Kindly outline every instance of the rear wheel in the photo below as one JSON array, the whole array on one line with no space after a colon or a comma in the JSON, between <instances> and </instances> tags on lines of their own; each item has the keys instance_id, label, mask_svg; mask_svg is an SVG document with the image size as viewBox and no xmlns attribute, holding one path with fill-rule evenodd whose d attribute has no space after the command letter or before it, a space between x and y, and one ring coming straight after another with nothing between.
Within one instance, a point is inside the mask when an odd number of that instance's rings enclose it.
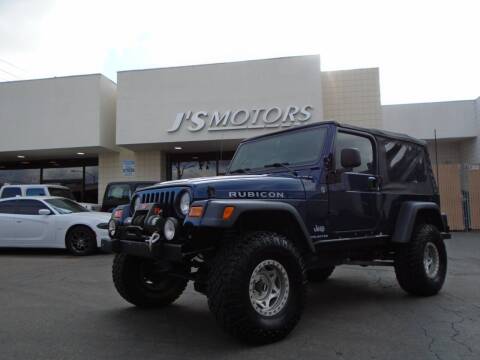
<instances>
[{"instance_id":1,"label":"rear wheel","mask_svg":"<svg viewBox=\"0 0 480 360\"><path fill-rule=\"evenodd\" d=\"M217 254L208 281L208 293L209 307L219 323L227 332L247 342L261 344L269 343L280 340L290 333L299 320L303 311L305 295L305 270L303 261L296 248L284 236L270 232L254 232L244 236L236 242L229 244Z\"/></svg>"},{"instance_id":2,"label":"rear wheel","mask_svg":"<svg viewBox=\"0 0 480 360\"><path fill-rule=\"evenodd\" d=\"M174 276L170 273L165 271L152 260L124 254L117 254L114 259L112 272L114 284L118 292L124 299L133 304L140 307L160 307L168 305L174 302L183 292L187 286L188 280L180 277Z\"/></svg>"},{"instance_id":3,"label":"rear wheel","mask_svg":"<svg viewBox=\"0 0 480 360\"><path fill-rule=\"evenodd\" d=\"M414 233L410 242L402 246L397 252L395 262L395 268L396 276L400 286L408 293L419 296L429 296L437 294L441 289L445 280L447 268L447 256L445 246L438 230L434 225L428 224L420 224L415 229Z\"/></svg>"},{"instance_id":4,"label":"rear wheel","mask_svg":"<svg viewBox=\"0 0 480 360\"><path fill-rule=\"evenodd\" d=\"M89 228L85 226L76 226L68 231L66 238L66 246L68 251L73 255L78 256L83 256L93 254L97 249L96 234Z\"/></svg>"},{"instance_id":5,"label":"rear wheel","mask_svg":"<svg viewBox=\"0 0 480 360\"><path fill-rule=\"evenodd\" d=\"M328 266L330 267L326 267L316 268L308 270L307 275L308 281L313 282L317 282L317 283L326 281L331 275L333 272L335 268L335 266Z\"/></svg>"}]
</instances>

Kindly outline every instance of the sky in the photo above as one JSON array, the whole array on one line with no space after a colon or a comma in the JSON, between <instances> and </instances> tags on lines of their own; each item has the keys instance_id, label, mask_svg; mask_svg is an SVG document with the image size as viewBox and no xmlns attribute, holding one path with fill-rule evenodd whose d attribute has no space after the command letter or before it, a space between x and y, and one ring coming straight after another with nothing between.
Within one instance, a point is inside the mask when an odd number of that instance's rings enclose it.
<instances>
[{"instance_id":1,"label":"sky","mask_svg":"<svg viewBox=\"0 0 480 360\"><path fill-rule=\"evenodd\" d=\"M374 67L379 67L382 104L388 104L472 99L480 97L480 2L462 0L448 1L412 0L392 1L296 0L290 1L250 0L132 1L108 0L0 0L0 81L27 79L92 73L102 73L116 82L116 71L303 55L320 54L322 71Z\"/></svg>"}]
</instances>

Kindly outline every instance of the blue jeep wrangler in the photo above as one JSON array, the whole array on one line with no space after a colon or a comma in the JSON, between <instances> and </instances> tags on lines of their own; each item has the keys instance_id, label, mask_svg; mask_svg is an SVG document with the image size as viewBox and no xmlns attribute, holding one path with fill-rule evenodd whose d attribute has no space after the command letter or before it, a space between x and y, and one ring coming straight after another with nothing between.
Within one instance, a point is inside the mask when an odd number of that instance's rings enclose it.
<instances>
[{"instance_id":1,"label":"blue jeep wrangler","mask_svg":"<svg viewBox=\"0 0 480 360\"><path fill-rule=\"evenodd\" d=\"M226 176L165 182L137 191L130 204L119 207L113 212L109 227L110 240L103 241L102 249L116 253L113 265L113 281L120 295L132 304L142 307L156 307L168 305L180 296L190 280L194 282L194 288L207 296L210 309L218 321L229 333L248 342L265 343L276 341L286 336L299 321L304 306L306 283L325 281L339 264L393 266L400 286L408 293L419 296L429 296L438 293L444 283L447 267L447 256L443 240L450 237L446 216L440 213L440 200L425 142L404 135L329 122L298 127L246 140L239 145Z\"/></svg>"}]
</instances>

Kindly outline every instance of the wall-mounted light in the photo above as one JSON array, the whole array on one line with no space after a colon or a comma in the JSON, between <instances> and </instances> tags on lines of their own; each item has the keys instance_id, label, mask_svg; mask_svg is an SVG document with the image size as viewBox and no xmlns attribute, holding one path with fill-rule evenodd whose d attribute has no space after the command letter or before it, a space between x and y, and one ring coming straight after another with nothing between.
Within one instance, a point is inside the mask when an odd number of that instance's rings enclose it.
<instances>
[{"instance_id":1,"label":"wall-mounted light","mask_svg":"<svg viewBox=\"0 0 480 360\"><path fill-rule=\"evenodd\" d=\"M182 150L182 147L178 146L176 146L175 145L174 150Z\"/></svg>"},{"instance_id":2,"label":"wall-mounted light","mask_svg":"<svg viewBox=\"0 0 480 360\"><path fill-rule=\"evenodd\" d=\"M77 152L77 155L85 155L85 153L81 152Z\"/></svg>"},{"instance_id":3,"label":"wall-mounted light","mask_svg":"<svg viewBox=\"0 0 480 360\"><path fill-rule=\"evenodd\" d=\"M25 157L24 155L17 155L17 158L22 159L26 158Z\"/></svg>"}]
</instances>

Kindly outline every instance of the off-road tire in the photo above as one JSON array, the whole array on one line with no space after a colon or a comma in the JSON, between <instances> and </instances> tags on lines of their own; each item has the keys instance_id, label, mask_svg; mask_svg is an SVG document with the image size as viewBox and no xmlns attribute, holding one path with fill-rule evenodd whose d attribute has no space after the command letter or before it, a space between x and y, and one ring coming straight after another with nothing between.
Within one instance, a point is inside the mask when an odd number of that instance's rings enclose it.
<instances>
[{"instance_id":1,"label":"off-road tire","mask_svg":"<svg viewBox=\"0 0 480 360\"><path fill-rule=\"evenodd\" d=\"M77 225L68 230L65 240L65 244L67 249L69 253L75 256L85 256L93 254L97 251L97 245L96 236L95 232L88 227L81 225ZM83 242L83 246L79 246L78 240L81 236Z\"/></svg>"},{"instance_id":2,"label":"off-road tire","mask_svg":"<svg viewBox=\"0 0 480 360\"><path fill-rule=\"evenodd\" d=\"M264 344L277 341L288 335L299 321L304 308L306 285L306 272L303 260L297 249L285 236L271 232L252 232L240 237L221 248L214 259L207 285L209 307L218 322L227 332L243 341L256 344ZM251 291L249 287L252 274L255 268L266 260L272 260L282 264L288 277L289 291L287 299L280 311L276 315L264 316L255 311L250 299Z\"/></svg>"},{"instance_id":3,"label":"off-road tire","mask_svg":"<svg viewBox=\"0 0 480 360\"><path fill-rule=\"evenodd\" d=\"M395 260L395 271L398 282L403 290L410 294L418 296L431 296L437 294L441 289L445 280L447 268L447 256L445 246L438 230L434 225L422 223L416 226L411 241L407 244L402 244L397 252ZM434 276L428 276L426 268L424 263L425 251L427 244L433 244L437 251L439 263L438 270Z\"/></svg>"},{"instance_id":4,"label":"off-road tire","mask_svg":"<svg viewBox=\"0 0 480 360\"><path fill-rule=\"evenodd\" d=\"M319 283L325 281L330 277L333 272L335 268L335 266L331 266L327 267L324 267L311 269L307 271L307 278L309 282Z\"/></svg>"},{"instance_id":5,"label":"off-road tire","mask_svg":"<svg viewBox=\"0 0 480 360\"><path fill-rule=\"evenodd\" d=\"M158 282L159 289L153 289L146 284L142 268L146 266L151 266L153 260L146 259L124 254L117 254L114 259L112 268L113 282L119 294L127 301L139 307L160 307L168 305L174 302L183 292L187 286L188 280L178 277L172 276L167 273Z\"/></svg>"}]
</instances>

